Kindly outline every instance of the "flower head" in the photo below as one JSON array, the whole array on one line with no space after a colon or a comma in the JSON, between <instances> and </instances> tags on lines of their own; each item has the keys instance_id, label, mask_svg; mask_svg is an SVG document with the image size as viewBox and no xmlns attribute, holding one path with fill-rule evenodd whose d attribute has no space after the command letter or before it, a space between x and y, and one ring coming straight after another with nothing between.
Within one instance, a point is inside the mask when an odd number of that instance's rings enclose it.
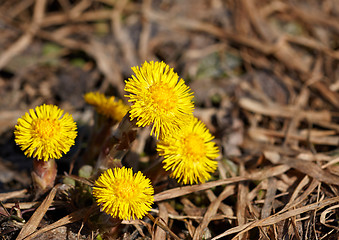
<instances>
[{"instance_id":1,"label":"flower head","mask_svg":"<svg viewBox=\"0 0 339 240\"><path fill-rule=\"evenodd\" d=\"M178 75L167 65L163 62L146 62L140 67L131 67L135 74L126 82L125 91L131 93L125 96L129 98L129 102L134 103L131 107L130 114L131 120L137 118L137 126L142 127L153 124L151 135L154 133L157 138L168 135L173 130L184 124L186 118L192 115L194 107L192 102L193 94L188 86L185 84L183 79L179 79Z\"/></svg>"},{"instance_id":2,"label":"flower head","mask_svg":"<svg viewBox=\"0 0 339 240\"><path fill-rule=\"evenodd\" d=\"M204 182L210 178L210 174L216 170L217 166L217 161L213 160L218 156L218 149L214 142L210 141L214 138L204 124L195 117L191 117L190 121L185 125L181 127L180 131L162 140L158 144L157 149L160 155L164 157L163 161L165 170L172 170L172 176L185 184L190 183L190 184Z\"/></svg>"},{"instance_id":3,"label":"flower head","mask_svg":"<svg viewBox=\"0 0 339 240\"><path fill-rule=\"evenodd\" d=\"M17 143L28 157L33 157L39 160L43 159L44 161L48 161L50 159L59 159L62 155L62 153L67 153L72 145L74 145L74 140L77 136L76 125L71 115L67 113L63 114L64 111L53 105L48 105L44 104L35 108L35 110L31 109L27 112L19 119L14 131L16 144Z\"/></svg>"},{"instance_id":4,"label":"flower head","mask_svg":"<svg viewBox=\"0 0 339 240\"><path fill-rule=\"evenodd\" d=\"M132 169L123 167L119 168L109 169L105 172L97 179L93 188L93 194L98 204L102 206L104 212L105 212L113 217L117 217L124 220L137 219L141 218L149 211L154 200L153 196L154 190L149 179L147 178L140 172L133 174Z\"/></svg>"},{"instance_id":5,"label":"flower head","mask_svg":"<svg viewBox=\"0 0 339 240\"><path fill-rule=\"evenodd\" d=\"M97 112L107 117L117 121L120 122L127 112L128 112L129 106L125 105L121 100L116 101L115 96L107 97L103 94L98 92L89 92L84 95L84 98L87 103L94 106Z\"/></svg>"}]
</instances>

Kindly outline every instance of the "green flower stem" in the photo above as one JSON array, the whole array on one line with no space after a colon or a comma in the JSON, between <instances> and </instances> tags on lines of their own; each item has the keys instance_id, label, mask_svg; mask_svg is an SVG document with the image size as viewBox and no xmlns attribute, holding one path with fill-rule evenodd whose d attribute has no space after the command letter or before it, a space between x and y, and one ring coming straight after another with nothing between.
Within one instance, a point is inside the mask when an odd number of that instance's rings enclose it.
<instances>
[{"instance_id":1,"label":"green flower stem","mask_svg":"<svg viewBox=\"0 0 339 240\"><path fill-rule=\"evenodd\" d=\"M108 139L104 145L101 153L97 162L95 172L101 172L106 170L109 168L122 167L121 161L124 156L129 149L131 143L135 140L136 136L136 120L130 121L130 115L131 114L127 113L119 124L118 128L114 131L113 136Z\"/></svg>"},{"instance_id":2,"label":"green flower stem","mask_svg":"<svg viewBox=\"0 0 339 240\"><path fill-rule=\"evenodd\" d=\"M47 161L39 160L35 159L33 159L33 170L31 174L35 190L35 198L37 198L49 190L54 186L55 179L57 174L57 167L56 163L54 159L50 159Z\"/></svg>"},{"instance_id":3,"label":"green flower stem","mask_svg":"<svg viewBox=\"0 0 339 240\"><path fill-rule=\"evenodd\" d=\"M102 147L105 143L111 133L112 126L113 127L116 123L117 122L100 114L96 114L95 121L92 131L84 156L84 163L88 165L94 165L100 154Z\"/></svg>"},{"instance_id":4,"label":"green flower stem","mask_svg":"<svg viewBox=\"0 0 339 240\"><path fill-rule=\"evenodd\" d=\"M160 181L164 178L169 176L171 172L172 171L166 171L163 167L164 164L162 162L163 158L160 158L145 171L145 175L149 178L154 186Z\"/></svg>"}]
</instances>

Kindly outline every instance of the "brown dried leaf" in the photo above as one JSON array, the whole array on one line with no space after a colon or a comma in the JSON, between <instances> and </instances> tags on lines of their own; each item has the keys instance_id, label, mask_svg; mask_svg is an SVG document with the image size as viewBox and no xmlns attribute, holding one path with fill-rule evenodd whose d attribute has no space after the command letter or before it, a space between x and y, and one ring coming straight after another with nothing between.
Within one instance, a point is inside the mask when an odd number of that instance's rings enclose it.
<instances>
[{"instance_id":1,"label":"brown dried leaf","mask_svg":"<svg viewBox=\"0 0 339 240\"><path fill-rule=\"evenodd\" d=\"M311 204L295 209L287 211L287 212L276 214L264 219L254 221L243 225L232 228L217 236L212 239L213 240L219 239L225 236L236 233L243 233L248 231L256 227L262 226L266 226L274 224L289 218L293 216L296 216L306 212L315 210L319 210L325 207L334 203L336 203L339 201L339 197L333 197L335 198L326 199L322 201ZM232 239L236 239L239 234L237 236Z\"/></svg>"},{"instance_id":2,"label":"brown dried leaf","mask_svg":"<svg viewBox=\"0 0 339 240\"><path fill-rule=\"evenodd\" d=\"M339 208L339 205L335 205L335 206L330 207L322 212L320 218L320 222L324 225L330 228L337 229L335 230L339 231L339 227L334 226L326 223L326 216L331 213L334 214L332 213L335 209Z\"/></svg>"},{"instance_id":3,"label":"brown dried leaf","mask_svg":"<svg viewBox=\"0 0 339 240\"><path fill-rule=\"evenodd\" d=\"M155 195L154 198L154 202L157 202L165 200L174 198L185 195L191 193L209 189L217 186L235 183L242 181L248 180L248 178L244 177L235 177L233 178L228 178L228 179L209 182L199 185L188 186L180 187L164 191Z\"/></svg>"},{"instance_id":4,"label":"brown dried leaf","mask_svg":"<svg viewBox=\"0 0 339 240\"><path fill-rule=\"evenodd\" d=\"M81 209L66 216L57 221L37 231L30 235L23 239L28 240L33 239L39 235L43 233L64 225L78 221L84 218L84 216L87 216L97 208L93 207L89 209L88 208L82 209Z\"/></svg>"},{"instance_id":5,"label":"brown dried leaf","mask_svg":"<svg viewBox=\"0 0 339 240\"><path fill-rule=\"evenodd\" d=\"M307 161L303 161L298 159L294 159L285 157L283 159L282 157L282 162L291 167L321 182L323 182L329 184L339 185L339 176L331 174L331 173L325 170L324 170L318 165L314 163Z\"/></svg>"},{"instance_id":6,"label":"brown dried leaf","mask_svg":"<svg viewBox=\"0 0 339 240\"><path fill-rule=\"evenodd\" d=\"M0 201L6 201L8 199L15 198L19 198L24 196L27 192L27 190L26 189L22 189L24 190L20 190L6 193L0 193Z\"/></svg>"},{"instance_id":7,"label":"brown dried leaf","mask_svg":"<svg viewBox=\"0 0 339 240\"><path fill-rule=\"evenodd\" d=\"M159 211L159 217L167 226L168 220L168 212L165 203L158 203ZM154 239L166 239L166 233L162 228L158 227L157 228L154 235Z\"/></svg>"},{"instance_id":8,"label":"brown dried leaf","mask_svg":"<svg viewBox=\"0 0 339 240\"><path fill-rule=\"evenodd\" d=\"M193 239L201 239L204 229L207 228L207 227L212 219L212 217L216 214L219 207L222 201L234 193L234 186L226 186L221 194L210 204L206 213L205 214L202 222L195 231Z\"/></svg>"},{"instance_id":9,"label":"brown dried leaf","mask_svg":"<svg viewBox=\"0 0 339 240\"><path fill-rule=\"evenodd\" d=\"M291 118L295 116L296 112L295 113L296 110L294 106L290 105L281 105L272 103L269 105L265 105L259 102L252 99L246 98L241 98L239 101L239 105L246 110L265 115L275 117L280 117ZM298 113L302 119L303 118L308 119L310 122L315 121L319 121L330 122L331 120L331 116L330 112L325 110L321 111L310 111L298 110Z\"/></svg>"},{"instance_id":10,"label":"brown dried leaf","mask_svg":"<svg viewBox=\"0 0 339 240\"><path fill-rule=\"evenodd\" d=\"M17 238L17 240L21 240L25 238L32 233L33 233L38 226L43 217L52 203L56 193L59 186L58 185L54 187L53 187L49 194L48 195L42 203L36 210L29 220L28 221L21 230Z\"/></svg>"}]
</instances>

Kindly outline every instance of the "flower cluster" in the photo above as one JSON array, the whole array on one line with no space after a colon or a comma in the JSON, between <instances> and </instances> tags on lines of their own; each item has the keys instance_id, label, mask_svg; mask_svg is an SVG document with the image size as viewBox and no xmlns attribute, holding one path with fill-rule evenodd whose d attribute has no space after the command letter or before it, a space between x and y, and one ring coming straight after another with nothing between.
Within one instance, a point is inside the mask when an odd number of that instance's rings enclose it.
<instances>
[{"instance_id":1,"label":"flower cluster","mask_svg":"<svg viewBox=\"0 0 339 240\"><path fill-rule=\"evenodd\" d=\"M123 129L128 129L135 124L139 127L151 126L151 132L158 140L157 150L164 159L163 163L165 171L171 171L171 176L184 184L191 184L205 182L216 169L217 165L218 147L212 142L214 138L205 125L194 116L193 92L178 75L164 62L146 62L140 67L133 67L134 75L126 81L125 91L132 106L128 107L121 100L117 101L114 97L109 97L97 92L92 92L85 94L84 98L86 102L94 106L99 114L106 117L101 119L105 121L109 119L119 122L129 111L130 122L126 117L123 123L129 126L125 128L118 125ZM19 119L14 132L16 142L28 157L32 157L41 163L53 159L57 159L67 152L73 144L77 134L76 125L71 115L60 110L57 106L44 104L31 110ZM134 173L131 168L115 167L104 171L95 182L92 193L102 210L113 217L124 220L139 219L146 215L154 201L154 190L150 180L140 172ZM99 131L96 141L102 148L103 133ZM118 149L120 148L105 144L106 148ZM53 187L55 174L50 182L49 186ZM118 139L118 133L115 140L119 143L126 139ZM123 132L120 136L129 136L129 132ZM44 174L41 170L45 165L35 171ZM115 155L107 159L117 159Z\"/></svg>"},{"instance_id":2,"label":"flower cluster","mask_svg":"<svg viewBox=\"0 0 339 240\"><path fill-rule=\"evenodd\" d=\"M121 101L123 100L116 100L114 96L108 97L107 98L104 94L97 92L89 92L84 95L84 98L87 103L95 107L96 111L100 114L105 116L118 122L120 122L124 116L125 116L129 109L130 108Z\"/></svg>"},{"instance_id":3,"label":"flower cluster","mask_svg":"<svg viewBox=\"0 0 339 240\"><path fill-rule=\"evenodd\" d=\"M20 118L19 119L14 131L16 144L17 143L28 157L32 157L41 160L47 161L50 159L60 159L63 153L67 153L72 145L74 145L74 141L77 135L76 124L70 114L66 113L63 115L64 111L53 105L48 105L44 104L35 108L35 110L31 109Z\"/></svg>"},{"instance_id":4,"label":"flower cluster","mask_svg":"<svg viewBox=\"0 0 339 240\"><path fill-rule=\"evenodd\" d=\"M215 171L217 167L217 163L214 159L218 156L218 149L212 141L214 137L210 133L204 124L193 116L194 106L192 102L193 94L188 86L186 86L183 79L179 79L178 75L169 66L162 62L146 62L140 67L132 67L135 75L126 82L125 90L131 94L126 95L133 104L130 111L130 120L137 119L137 125L143 127L153 124L151 132L160 140L157 149L160 155L164 156L164 169L172 171L172 176L178 179L179 182L192 184L206 181L210 178L210 174Z\"/></svg>"},{"instance_id":5,"label":"flower cluster","mask_svg":"<svg viewBox=\"0 0 339 240\"><path fill-rule=\"evenodd\" d=\"M132 67L135 75L126 82L125 91L129 93L127 97L132 104L130 111L130 120L136 119L137 126L141 127L152 125L151 135L155 136L159 140L157 149L160 155L164 157L163 161L165 170L171 170L174 177L184 184L192 184L206 181L210 178L210 174L216 170L218 163L214 160L218 155L218 149L212 141L213 137L203 123L193 116L194 105L192 101L193 95L190 89L169 66L162 62L146 62L140 67ZM132 169L120 168L109 169L100 176L93 187L93 193L97 202L107 214L117 218L128 220L142 217L149 211L152 204L154 191L150 181L140 172L133 174Z\"/></svg>"}]
</instances>

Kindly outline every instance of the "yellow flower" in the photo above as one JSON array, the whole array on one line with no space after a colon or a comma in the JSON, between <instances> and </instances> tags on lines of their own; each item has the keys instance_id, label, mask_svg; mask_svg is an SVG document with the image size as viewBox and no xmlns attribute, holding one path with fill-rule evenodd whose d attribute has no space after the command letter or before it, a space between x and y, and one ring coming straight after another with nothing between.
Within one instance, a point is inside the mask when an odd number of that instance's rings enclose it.
<instances>
[{"instance_id":1,"label":"yellow flower","mask_svg":"<svg viewBox=\"0 0 339 240\"><path fill-rule=\"evenodd\" d=\"M192 101L193 95L189 87L185 84L183 79L179 79L178 75L167 65L163 62L146 62L140 67L131 67L135 74L126 82L125 91L130 93L129 95L125 95L133 105L131 106L130 115L131 120L137 117L137 126L142 127L153 124L151 135L154 134L157 138L161 137L162 138L169 134L183 124L188 116L192 115L194 108Z\"/></svg>"},{"instance_id":2,"label":"yellow flower","mask_svg":"<svg viewBox=\"0 0 339 240\"><path fill-rule=\"evenodd\" d=\"M113 217L117 217L123 220L140 219L149 211L154 200L153 196L154 190L149 179L147 178L140 172L133 174L132 169L123 167L119 168L109 169L100 176L95 183L93 189L93 194L98 204L102 206L104 212L111 215Z\"/></svg>"},{"instance_id":3,"label":"yellow flower","mask_svg":"<svg viewBox=\"0 0 339 240\"><path fill-rule=\"evenodd\" d=\"M125 105L121 100L116 101L115 96L107 97L103 94L98 92L89 92L84 95L84 98L87 103L94 106L97 112L107 117L117 121L120 122L125 115L128 111L129 110L129 106Z\"/></svg>"},{"instance_id":4,"label":"yellow flower","mask_svg":"<svg viewBox=\"0 0 339 240\"><path fill-rule=\"evenodd\" d=\"M204 182L210 178L210 174L216 170L217 166L217 161L213 160L218 156L218 149L214 142L211 142L214 138L204 124L195 117L191 117L190 121L185 125L181 127L180 131L160 141L157 146L157 149L160 155L164 157L163 163L166 171L172 170L171 176L177 179L184 184L191 183L189 184Z\"/></svg>"},{"instance_id":5,"label":"yellow flower","mask_svg":"<svg viewBox=\"0 0 339 240\"><path fill-rule=\"evenodd\" d=\"M31 109L27 112L19 119L14 131L16 144L17 143L28 157L33 157L39 160L43 159L44 161L48 161L50 159L59 159L62 155L62 153L67 153L72 145L74 145L74 140L77 136L76 125L71 115L67 113L63 114L64 111L53 105L48 105L44 104L35 108L35 110Z\"/></svg>"}]
</instances>

